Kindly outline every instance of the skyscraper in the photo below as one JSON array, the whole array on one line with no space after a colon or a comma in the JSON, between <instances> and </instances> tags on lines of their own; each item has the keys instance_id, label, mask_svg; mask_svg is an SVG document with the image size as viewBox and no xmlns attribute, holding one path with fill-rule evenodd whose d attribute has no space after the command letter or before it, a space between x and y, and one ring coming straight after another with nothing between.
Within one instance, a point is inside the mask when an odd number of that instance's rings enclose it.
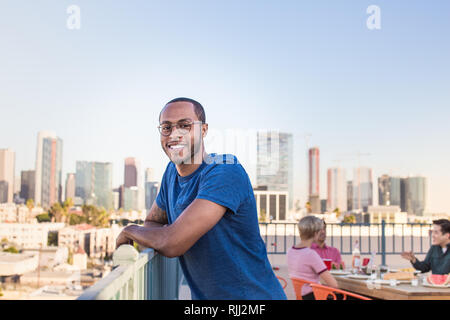
<instances>
[{"instance_id":1,"label":"skyscraper","mask_svg":"<svg viewBox=\"0 0 450 320\"><path fill-rule=\"evenodd\" d=\"M39 204L46 209L56 202L61 202L62 192L62 140L55 135L53 132L41 131L38 135L36 158L35 183L35 204Z\"/></svg>"},{"instance_id":2,"label":"skyscraper","mask_svg":"<svg viewBox=\"0 0 450 320\"><path fill-rule=\"evenodd\" d=\"M124 180L124 186L127 188L132 187L134 186L139 187L140 177L140 167L139 162L134 158L130 157L125 159Z\"/></svg>"},{"instance_id":3,"label":"skyscraper","mask_svg":"<svg viewBox=\"0 0 450 320\"><path fill-rule=\"evenodd\" d=\"M157 182L145 182L145 208L148 210L150 210L157 196L158 191L159 187L159 183Z\"/></svg>"},{"instance_id":4,"label":"skyscraper","mask_svg":"<svg viewBox=\"0 0 450 320\"><path fill-rule=\"evenodd\" d=\"M401 206L401 178L397 177L391 177L385 174L378 178L378 183L379 205L386 206Z\"/></svg>"},{"instance_id":5,"label":"skyscraper","mask_svg":"<svg viewBox=\"0 0 450 320\"><path fill-rule=\"evenodd\" d=\"M75 196L83 199L85 204L91 204L109 209L113 208L112 172L112 163L77 161L76 164L75 187Z\"/></svg>"},{"instance_id":6,"label":"skyscraper","mask_svg":"<svg viewBox=\"0 0 450 320\"><path fill-rule=\"evenodd\" d=\"M256 182L258 186L267 186L269 191L288 191L289 198L288 201L289 209L293 209L293 138L291 133L284 133L276 131L259 131L257 134L257 155L256 178Z\"/></svg>"},{"instance_id":7,"label":"skyscraper","mask_svg":"<svg viewBox=\"0 0 450 320\"><path fill-rule=\"evenodd\" d=\"M423 216L426 206L427 186L427 182L425 177L415 176L411 176L405 179L405 197L406 211L409 214L420 216Z\"/></svg>"},{"instance_id":8,"label":"skyscraper","mask_svg":"<svg viewBox=\"0 0 450 320\"><path fill-rule=\"evenodd\" d=\"M368 209L368 206L372 206L373 202L373 190L372 169L364 167L354 168L353 187L353 203L352 210L362 210L366 213Z\"/></svg>"},{"instance_id":9,"label":"skyscraper","mask_svg":"<svg viewBox=\"0 0 450 320\"><path fill-rule=\"evenodd\" d=\"M347 212L347 187L346 174L345 169L341 168L330 168L327 173L327 177L328 187L327 210L332 211L338 208L342 212Z\"/></svg>"},{"instance_id":10,"label":"skyscraper","mask_svg":"<svg viewBox=\"0 0 450 320\"><path fill-rule=\"evenodd\" d=\"M2 186L1 190L0 199L0 203L12 203L14 196L15 171L15 152L11 149L0 149L0 182Z\"/></svg>"},{"instance_id":11,"label":"skyscraper","mask_svg":"<svg viewBox=\"0 0 450 320\"><path fill-rule=\"evenodd\" d=\"M68 173L66 177L65 190L65 200L69 199L69 197L73 201L75 200L76 180L76 174L74 173Z\"/></svg>"},{"instance_id":12,"label":"skyscraper","mask_svg":"<svg viewBox=\"0 0 450 320\"><path fill-rule=\"evenodd\" d=\"M320 152L318 147L314 147L309 149L308 161L309 165L309 176L308 174L309 182L309 196L319 196L320 194L320 165L319 167L320 161Z\"/></svg>"},{"instance_id":13,"label":"skyscraper","mask_svg":"<svg viewBox=\"0 0 450 320\"><path fill-rule=\"evenodd\" d=\"M30 170L26 171L22 171L21 174L21 188L20 197L26 201L29 199L33 199L34 201L35 195L35 171L33 170Z\"/></svg>"},{"instance_id":14,"label":"skyscraper","mask_svg":"<svg viewBox=\"0 0 450 320\"><path fill-rule=\"evenodd\" d=\"M349 180L351 181L347 181L347 209L348 211L352 211L353 209L353 181Z\"/></svg>"},{"instance_id":15,"label":"skyscraper","mask_svg":"<svg viewBox=\"0 0 450 320\"><path fill-rule=\"evenodd\" d=\"M145 191L145 209L150 210L152 205L156 198L159 188L159 184L158 182L154 180L154 170L148 167L145 171L145 181L144 185Z\"/></svg>"}]
</instances>

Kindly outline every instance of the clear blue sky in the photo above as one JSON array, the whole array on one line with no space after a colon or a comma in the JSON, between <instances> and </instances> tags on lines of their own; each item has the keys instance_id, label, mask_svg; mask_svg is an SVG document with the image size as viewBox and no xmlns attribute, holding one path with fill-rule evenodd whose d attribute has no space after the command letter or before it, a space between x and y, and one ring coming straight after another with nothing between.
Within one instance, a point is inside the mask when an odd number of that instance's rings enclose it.
<instances>
[{"instance_id":1,"label":"clear blue sky","mask_svg":"<svg viewBox=\"0 0 450 320\"><path fill-rule=\"evenodd\" d=\"M16 151L17 176L21 170L34 168L37 131L52 130L64 140L63 173L74 172L76 160L109 161L114 163L114 186L123 183L123 158L133 156L140 159L143 167L154 167L159 178L168 160L161 149L156 129L159 111L165 102L177 96L192 97L204 104L210 128L222 130L228 128L277 129L294 134L295 196L305 201L306 179L305 133L311 133L310 144L321 148L321 194L326 197L326 168L340 164L347 168L347 180L352 177L358 151L372 155L361 157L361 164L372 167L376 177L384 173L399 175L411 173L429 177L429 211L450 213L448 198L450 175L450 129L448 123L450 116L450 1L375 0L283 1L266 0L191 1L103 1L99 0L43 1L3 0L0 4L0 148L10 147ZM81 30L70 30L66 28L67 7L74 4L81 8ZM381 10L381 30L367 30L368 5L378 5ZM208 152L222 152L218 146Z\"/></svg>"}]
</instances>

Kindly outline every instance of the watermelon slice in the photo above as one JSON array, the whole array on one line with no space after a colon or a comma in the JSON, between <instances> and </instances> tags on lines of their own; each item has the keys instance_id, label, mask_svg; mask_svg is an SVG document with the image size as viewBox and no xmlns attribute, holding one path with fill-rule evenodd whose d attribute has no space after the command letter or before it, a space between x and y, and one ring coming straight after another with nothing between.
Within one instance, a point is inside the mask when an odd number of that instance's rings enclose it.
<instances>
[{"instance_id":1,"label":"watermelon slice","mask_svg":"<svg viewBox=\"0 0 450 320\"><path fill-rule=\"evenodd\" d=\"M439 286L446 285L450 282L450 275L449 275L432 274L427 277L427 281L431 284L436 285L441 285Z\"/></svg>"}]
</instances>

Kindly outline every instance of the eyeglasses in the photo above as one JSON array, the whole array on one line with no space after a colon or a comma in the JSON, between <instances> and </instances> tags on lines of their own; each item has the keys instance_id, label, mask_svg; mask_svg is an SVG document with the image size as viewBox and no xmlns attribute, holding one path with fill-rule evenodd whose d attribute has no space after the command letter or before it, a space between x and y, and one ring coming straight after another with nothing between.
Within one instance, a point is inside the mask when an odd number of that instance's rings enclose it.
<instances>
[{"instance_id":1,"label":"eyeglasses","mask_svg":"<svg viewBox=\"0 0 450 320\"><path fill-rule=\"evenodd\" d=\"M162 136L168 136L172 133L173 127L176 127L178 131L181 135L185 135L189 133L191 129L194 124L203 123L202 121L195 121L191 122L182 122L175 124L163 124L159 126L158 127L159 131Z\"/></svg>"}]
</instances>

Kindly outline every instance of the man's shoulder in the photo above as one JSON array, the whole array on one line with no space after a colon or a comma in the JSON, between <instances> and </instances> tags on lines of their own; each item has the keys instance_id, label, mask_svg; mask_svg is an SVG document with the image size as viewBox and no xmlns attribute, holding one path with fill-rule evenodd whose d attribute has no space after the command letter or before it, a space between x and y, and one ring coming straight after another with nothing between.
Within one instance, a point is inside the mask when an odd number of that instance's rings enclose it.
<instances>
[{"instance_id":1,"label":"man's shoulder","mask_svg":"<svg viewBox=\"0 0 450 320\"><path fill-rule=\"evenodd\" d=\"M339 250L335 247L327 245L327 248L331 251L338 252L339 254Z\"/></svg>"}]
</instances>

